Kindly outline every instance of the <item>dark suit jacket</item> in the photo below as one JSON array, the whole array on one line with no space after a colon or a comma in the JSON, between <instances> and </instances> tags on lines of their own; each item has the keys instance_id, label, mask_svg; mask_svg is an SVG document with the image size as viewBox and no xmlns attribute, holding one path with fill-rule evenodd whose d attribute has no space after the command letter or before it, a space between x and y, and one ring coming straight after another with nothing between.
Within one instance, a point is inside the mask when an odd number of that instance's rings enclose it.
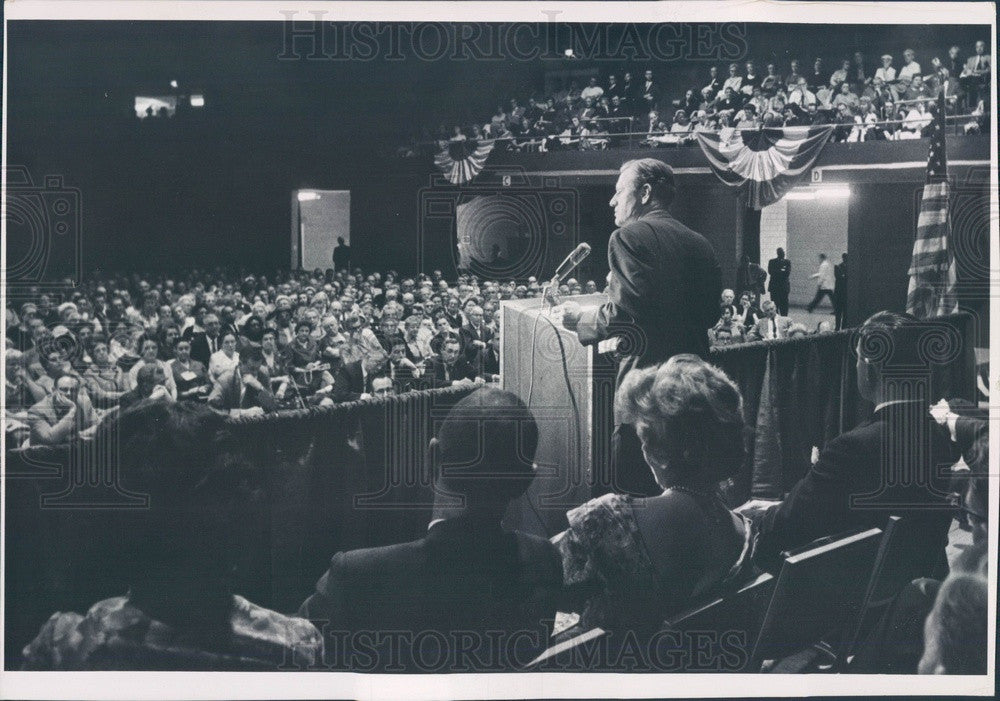
<instances>
[{"instance_id":1,"label":"dark suit jacket","mask_svg":"<svg viewBox=\"0 0 1000 701\"><path fill-rule=\"evenodd\" d=\"M424 382L433 388L450 386L451 382L463 379L475 379L477 373L474 367L467 362L463 357L459 356L455 363L450 369L447 380L445 372L445 363L438 357L431 358L425 366Z\"/></svg>"},{"instance_id":2,"label":"dark suit jacket","mask_svg":"<svg viewBox=\"0 0 1000 701\"><path fill-rule=\"evenodd\" d=\"M834 266L835 284L834 294L839 298L843 296L846 292L847 280L847 271L845 263L840 263Z\"/></svg>"},{"instance_id":3,"label":"dark suit jacket","mask_svg":"<svg viewBox=\"0 0 1000 701\"><path fill-rule=\"evenodd\" d=\"M665 211L659 209L613 232L609 242L608 255L611 279L607 289L609 300L597 310L583 313L576 329L581 343L589 345L612 336L623 336L618 349L625 354L619 366L619 382L628 370L660 363L676 354L689 352L706 358L709 350L707 331L718 320L721 289L721 269L711 244L702 236L682 224Z\"/></svg>"},{"instance_id":4,"label":"dark suit jacket","mask_svg":"<svg viewBox=\"0 0 1000 701\"><path fill-rule=\"evenodd\" d=\"M212 351L210 348L206 332L198 332L190 334L189 339L191 346L191 357L208 367ZM221 335L216 337L215 351L221 350Z\"/></svg>"},{"instance_id":5,"label":"dark suit jacket","mask_svg":"<svg viewBox=\"0 0 1000 701\"><path fill-rule=\"evenodd\" d=\"M332 394L332 399L337 402L354 401L360 399L361 393L371 393L371 376L364 378L361 359L340 366L334 378L334 386Z\"/></svg>"},{"instance_id":6,"label":"dark suit jacket","mask_svg":"<svg viewBox=\"0 0 1000 701\"><path fill-rule=\"evenodd\" d=\"M492 376L499 375L500 371L499 362L499 356L491 347L487 347L478 351L474 365L479 375L488 381L492 380Z\"/></svg>"},{"instance_id":7,"label":"dark suit jacket","mask_svg":"<svg viewBox=\"0 0 1000 701\"><path fill-rule=\"evenodd\" d=\"M953 512L944 495L948 485L948 476L935 473L946 471L958 458L946 429L937 425L929 415L926 403L917 401L889 405L876 412L869 420L829 442L821 452L818 460L781 503L765 512L760 519L756 558L758 565L773 571L780 567L780 552L809 542L817 538L857 528L883 527L889 514L916 519L921 537L914 550L925 553L926 562L922 563L923 576L940 576L939 566L946 567L945 548ZM881 490L877 497L863 497Z\"/></svg>"},{"instance_id":8,"label":"dark suit jacket","mask_svg":"<svg viewBox=\"0 0 1000 701\"><path fill-rule=\"evenodd\" d=\"M473 363L476 357L481 349L474 346L472 342L478 340L488 343L493 335L492 331L484 324L478 332L473 326L466 324L460 330L460 336L465 357L468 362Z\"/></svg>"},{"instance_id":9,"label":"dark suit jacket","mask_svg":"<svg viewBox=\"0 0 1000 701\"><path fill-rule=\"evenodd\" d=\"M790 288L790 278L791 262L786 258L782 259L776 258L769 259L768 266L768 273L769 277L768 288L768 292L788 292Z\"/></svg>"},{"instance_id":10,"label":"dark suit jacket","mask_svg":"<svg viewBox=\"0 0 1000 701\"><path fill-rule=\"evenodd\" d=\"M338 553L332 558L329 570L318 580L316 591L300 606L299 615L317 622L329 621L328 632L385 631L438 631L453 648L452 633L468 634L487 645L486 631L504 632L500 648L506 648L509 642L517 648L512 665L525 664L546 645L547 625L544 620L555 618L555 597L562 584L562 566L555 548L548 540L535 536L501 530L499 524L484 526L462 517L436 523L422 539L407 543ZM430 671L415 669L404 637L399 661L410 671ZM487 663L501 660L486 647L475 655ZM328 642L328 664L339 662L331 658L337 644ZM375 669L385 666L388 656L380 656ZM527 635L512 636L516 631L530 632L533 640ZM432 660L438 657L436 652L425 657ZM435 638L431 638L427 649L433 647ZM453 671L446 667L437 671Z\"/></svg>"}]
</instances>

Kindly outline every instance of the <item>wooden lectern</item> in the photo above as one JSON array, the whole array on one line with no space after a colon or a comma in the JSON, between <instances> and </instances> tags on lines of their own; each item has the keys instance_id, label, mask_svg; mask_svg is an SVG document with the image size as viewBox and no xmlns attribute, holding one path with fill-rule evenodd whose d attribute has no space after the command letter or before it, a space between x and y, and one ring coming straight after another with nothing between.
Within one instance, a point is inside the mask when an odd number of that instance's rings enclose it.
<instances>
[{"instance_id":1,"label":"wooden lectern","mask_svg":"<svg viewBox=\"0 0 1000 701\"><path fill-rule=\"evenodd\" d=\"M521 398L532 410L539 425L539 443L535 458L537 469L536 478L526 495L512 504L505 519L507 527L548 537L567 528L566 512L588 500L592 492L594 455L607 456L616 366L596 357L596 348L582 346L574 333L562 327L560 306L551 309L539 298L505 301L501 303L500 344L500 364L501 386ZM586 309L598 307L608 299L602 294L568 297Z\"/></svg>"}]
</instances>

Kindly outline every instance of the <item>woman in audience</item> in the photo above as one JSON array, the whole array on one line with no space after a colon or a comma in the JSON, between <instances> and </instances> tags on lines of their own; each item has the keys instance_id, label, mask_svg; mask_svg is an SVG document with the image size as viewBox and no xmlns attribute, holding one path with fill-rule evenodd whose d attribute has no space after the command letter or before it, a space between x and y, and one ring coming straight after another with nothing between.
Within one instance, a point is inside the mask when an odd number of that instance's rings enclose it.
<instances>
[{"instance_id":1,"label":"woman in audience","mask_svg":"<svg viewBox=\"0 0 1000 701\"><path fill-rule=\"evenodd\" d=\"M128 497L148 496L148 508L108 510L94 517L94 541L107 549L107 561L117 563L121 569L109 574L108 585L119 584L125 594L95 603L84 616L74 612L54 614L23 652L25 670L192 670L258 669L311 665L321 659L322 639L312 623L264 609L233 593L235 571L255 532L249 525L260 519L259 476L225 430L224 419L202 405L144 401L118 418L115 442L119 445L118 474Z\"/></svg>"},{"instance_id":2,"label":"woman in audience","mask_svg":"<svg viewBox=\"0 0 1000 701\"><path fill-rule=\"evenodd\" d=\"M92 362L90 366L83 375L84 382L92 399L97 406L104 408L115 405L123 394L127 391L126 379L122 370L119 366L111 361L108 345L102 340L95 342L91 352Z\"/></svg>"},{"instance_id":3,"label":"woman in audience","mask_svg":"<svg viewBox=\"0 0 1000 701\"><path fill-rule=\"evenodd\" d=\"M240 356L236 349L237 347L237 342L235 334L231 333L226 333L222 338L221 349L217 351L210 356L209 367L209 376L213 383L217 383L221 375L225 372L231 370L236 370L239 366L240 360Z\"/></svg>"},{"instance_id":4,"label":"woman in audience","mask_svg":"<svg viewBox=\"0 0 1000 701\"><path fill-rule=\"evenodd\" d=\"M718 485L738 468L744 457L744 423L740 391L723 372L693 355L681 354L659 366L631 371L615 396L618 411L635 425L646 461L663 493L659 496L644 499L609 493L568 512L569 528L552 539L563 558L565 598L562 609L580 612L582 626L650 633L659 628L665 616L677 612L743 578L750 565L753 540L749 520L729 510L716 493Z\"/></svg>"},{"instance_id":5,"label":"woman in audience","mask_svg":"<svg viewBox=\"0 0 1000 701\"><path fill-rule=\"evenodd\" d=\"M175 357L169 364L177 390L177 396L179 400L204 400L207 396L211 389L206 370L203 364L199 361L191 358L191 341L181 338L175 345Z\"/></svg>"}]
</instances>

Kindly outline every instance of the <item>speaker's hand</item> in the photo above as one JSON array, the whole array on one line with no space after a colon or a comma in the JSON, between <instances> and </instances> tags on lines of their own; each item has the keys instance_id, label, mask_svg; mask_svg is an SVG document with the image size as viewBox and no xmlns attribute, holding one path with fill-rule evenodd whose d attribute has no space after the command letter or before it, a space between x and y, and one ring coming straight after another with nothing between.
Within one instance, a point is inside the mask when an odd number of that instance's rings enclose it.
<instances>
[{"instance_id":1,"label":"speaker's hand","mask_svg":"<svg viewBox=\"0 0 1000 701\"><path fill-rule=\"evenodd\" d=\"M561 297L558 291L558 287L553 284L545 285L543 297L545 302L550 306L559 306L562 302Z\"/></svg>"},{"instance_id":2,"label":"speaker's hand","mask_svg":"<svg viewBox=\"0 0 1000 701\"><path fill-rule=\"evenodd\" d=\"M577 302L569 301L563 305L562 324L567 329L575 332L581 316L582 310L581 306Z\"/></svg>"}]
</instances>

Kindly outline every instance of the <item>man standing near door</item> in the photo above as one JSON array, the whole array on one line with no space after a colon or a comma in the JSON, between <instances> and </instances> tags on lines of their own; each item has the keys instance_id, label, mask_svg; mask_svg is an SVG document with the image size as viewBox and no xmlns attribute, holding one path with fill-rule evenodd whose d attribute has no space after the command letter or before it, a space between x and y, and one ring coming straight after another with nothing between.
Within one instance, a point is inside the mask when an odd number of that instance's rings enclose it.
<instances>
[{"instance_id":1,"label":"man standing near door","mask_svg":"<svg viewBox=\"0 0 1000 701\"><path fill-rule=\"evenodd\" d=\"M843 252L841 263L837 264L834 269L835 283L833 300L834 304L835 318L835 329L840 330L843 326L843 319L847 298L847 269L846 264L847 254Z\"/></svg>"},{"instance_id":2,"label":"man standing near door","mask_svg":"<svg viewBox=\"0 0 1000 701\"><path fill-rule=\"evenodd\" d=\"M332 255L332 259L335 271L346 270L350 269L351 255L350 247L346 244L343 236L338 236L337 241L338 245L335 248Z\"/></svg>"},{"instance_id":3,"label":"man standing near door","mask_svg":"<svg viewBox=\"0 0 1000 701\"><path fill-rule=\"evenodd\" d=\"M771 299L775 304L780 315L788 316L788 303L790 288L790 277L791 263L785 256L785 249L778 247L776 253L776 257L769 260L768 265L768 271L769 278L768 289Z\"/></svg>"}]
</instances>

